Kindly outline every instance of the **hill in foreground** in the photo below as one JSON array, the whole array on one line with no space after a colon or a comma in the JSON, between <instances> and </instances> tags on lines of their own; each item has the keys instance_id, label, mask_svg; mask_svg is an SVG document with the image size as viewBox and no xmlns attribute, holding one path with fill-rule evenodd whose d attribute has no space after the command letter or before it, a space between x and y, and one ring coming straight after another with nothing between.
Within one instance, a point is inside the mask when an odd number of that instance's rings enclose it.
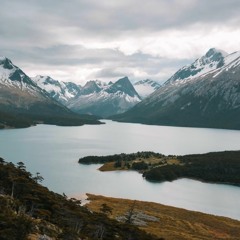
<instances>
[{"instance_id":1,"label":"hill in foreground","mask_svg":"<svg viewBox=\"0 0 240 240\"><path fill-rule=\"evenodd\" d=\"M223 217L218 217L206 214L194 212L153 203L110 198L100 196L88 195L90 202L87 206L81 206L81 202L74 198L69 198L64 194L61 195L50 191L45 187L39 184L43 179L39 173L33 175L26 171L24 164L20 162L16 165L6 162L0 157L0 240L27 240L44 239L53 240L57 239L70 240L93 240L98 239L115 240L144 240L177 239L181 240L200 239L238 239L240 232L240 225L238 221Z\"/></svg>"},{"instance_id":2,"label":"hill in foreground","mask_svg":"<svg viewBox=\"0 0 240 240\"><path fill-rule=\"evenodd\" d=\"M26 171L24 164L20 161L16 166L11 163L6 162L0 157L0 240L27 240L44 239L53 240L57 239L68 240L88 240L101 239L112 240L116 239L123 240L131 239L146 240L157 240L158 238L147 233L130 224L124 223L119 223L118 221L107 218L104 214L93 213L81 205L79 200L72 198L69 199L65 194L61 195L50 191L45 187L39 184L43 179L38 172L35 176Z\"/></svg>"},{"instance_id":3,"label":"hill in foreground","mask_svg":"<svg viewBox=\"0 0 240 240\"><path fill-rule=\"evenodd\" d=\"M98 212L105 212L110 218L119 220L120 222L130 218L130 221L141 229L149 233L151 233L159 237L170 240L195 240L232 239L236 240L239 239L240 233L240 221L230 219L225 217L220 217L187 210L163 205L155 203L113 198L88 194L88 197L90 201L87 206L91 211Z\"/></svg>"}]
</instances>

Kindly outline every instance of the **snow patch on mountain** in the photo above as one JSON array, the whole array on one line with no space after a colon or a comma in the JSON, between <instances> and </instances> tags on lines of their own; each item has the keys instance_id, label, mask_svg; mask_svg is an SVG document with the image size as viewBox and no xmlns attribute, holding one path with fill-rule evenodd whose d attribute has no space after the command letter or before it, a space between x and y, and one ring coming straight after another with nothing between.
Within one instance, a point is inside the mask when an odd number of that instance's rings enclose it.
<instances>
[{"instance_id":1,"label":"snow patch on mountain","mask_svg":"<svg viewBox=\"0 0 240 240\"><path fill-rule=\"evenodd\" d=\"M206 54L195 61L191 64L183 67L165 82L163 86L157 90L148 97L128 111L118 116L111 118L119 121L134 122L165 125L192 127L208 127L230 129L240 129L240 125L239 121L240 117L240 52L235 52L231 54L227 54L223 51L215 49L210 49Z\"/></svg>"},{"instance_id":2,"label":"snow patch on mountain","mask_svg":"<svg viewBox=\"0 0 240 240\"><path fill-rule=\"evenodd\" d=\"M162 107L165 107L176 103L185 96L205 97L210 103L212 98L217 98L219 95L228 104L229 108L235 108L239 107L240 101L240 96L238 92L240 82L239 81L240 51L229 54L215 49L210 49L204 56L198 59L192 64L185 66L175 73L160 89L153 93L150 97L141 103L142 104L152 106L161 102ZM186 77L181 79L182 73L182 69L198 69L191 66L201 66L201 72L194 74L196 75L187 74ZM191 106L185 103L179 108L185 109ZM219 110L222 106L218 106Z\"/></svg>"},{"instance_id":3,"label":"snow patch on mountain","mask_svg":"<svg viewBox=\"0 0 240 240\"><path fill-rule=\"evenodd\" d=\"M5 57L0 57L0 86L10 88L14 88L16 89L34 96L35 95L43 94L42 90L19 68L13 64L11 60Z\"/></svg>"},{"instance_id":4,"label":"snow patch on mountain","mask_svg":"<svg viewBox=\"0 0 240 240\"><path fill-rule=\"evenodd\" d=\"M84 113L89 113L105 117L118 113L121 113L125 111L136 104L142 100L127 77L125 77L120 79L114 83L111 82L107 84L98 80L92 81L87 82L83 87L80 92L75 98L70 100L67 105L69 108L77 112Z\"/></svg>"},{"instance_id":5,"label":"snow patch on mountain","mask_svg":"<svg viewBox=\"0 0 240 240\"><path fill-rule=\"evenodd\" d=\"M197 77L203 76L208 73L217 69L221 68L224 64L224 58L229 55L224 51L215 48L211 48L205 55L197 59L191 64L187 65L183 67L179 70L167 81L166 81L164 85L171 84L175 84L175 82L183 83L182 81L186 82L187 81L191 80Z\"/></svg>"},{"instance_id":6,"label":"snow patch on mountain","mask_svg":"<svg viewBox=\"0 0 240 240\"><path fill-rule=\"evenodd\" d=\"M147 79L146 80L142 80L137 82L133 85L135 89L143 100L145 98L148 96L158 89L159 89L161 85L155 81Z\"/></svg>"},{"instance_id":7,"label":"snow patch on mountain","mask_svg":"<svg viewBox=\"0 0 240 240\"><path fill-rule=\"evenodd\" d=\"M49 93L51 97L60 102L63 104L65 104L71 99L75 97L80 92L81 88L81 86L71 82L64 82L52 79L52 78L48 76L43 76L39 75L37 76L32 78L32 79L39 87L43 89Z\"/></svg>"}]
</instances>

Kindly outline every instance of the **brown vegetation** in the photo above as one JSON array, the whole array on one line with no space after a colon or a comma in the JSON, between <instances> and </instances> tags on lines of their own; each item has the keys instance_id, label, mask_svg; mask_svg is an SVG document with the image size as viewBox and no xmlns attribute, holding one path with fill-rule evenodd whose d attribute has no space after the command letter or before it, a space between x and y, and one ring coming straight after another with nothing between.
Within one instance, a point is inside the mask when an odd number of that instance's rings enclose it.
<instances>
[{"instance_id":1,"label":"brown vegetation","mask_svg":"<svg viewBox=\"0 0 240 240\"><path fill-rule=\"evenodd\" d=\"M111 212L106 212L108 217L122 221L126 221L131 211L132 223L136 225L141 229L149 233L154 234L159 237L170 240L196 240L231 239L239 239L240 233L240 222L229 218L215 216L198 212L190 211L183 209L167 206L155 203L112 198L108 197L92 195L93 194L87 194L90 201L86 206L89 210L96 212L102 212L102 208L103 204L111 209Z\"/></svg>"}]
</instances>

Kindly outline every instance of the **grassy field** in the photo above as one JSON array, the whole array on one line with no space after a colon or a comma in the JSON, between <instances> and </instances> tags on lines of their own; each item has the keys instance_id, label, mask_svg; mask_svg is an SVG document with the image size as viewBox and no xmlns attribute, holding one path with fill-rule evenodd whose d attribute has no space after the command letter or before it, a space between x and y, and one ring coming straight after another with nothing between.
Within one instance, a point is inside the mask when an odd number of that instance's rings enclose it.
<instances>
[{"instance_id":1,"label":"grassy field","mask_svg":"<svg viewBox=\"0 0 240 240\"><path fill-rule=\"evenodd\" d=\"M207 214L185 210L183 209L172 207L150 202L146 202L123 199L119 199L89 194L87 194L90 201L86 206L89 210L96 212L104 212L111 218L117 219L124 222L131 217L131 222L136 225L141 229L149 233L154 234L167 240L200 240L231 239L240 240L240 222L229 218L215 216ZM103 204L111 209L111 213L103 210Z\"/></svg>"},{"instance_id":2,"label":"grassy field","mask_svg":"<svg viewBox=\"0 0 240 240\"><path fill-rule=\"evenodd\" d=\"M179 160L175 158L171 157L158 157L160 158L154 157L153 156L145 159L139 158L133 159L135 160L128 161L130 168L129 168L126 166L124 160L119 168L115 166L115 161L107 162L102 165L99 169L101 171L108 171L125 170L132 170L131 167L133 163L142 162L142 161L147 164L152 166L152 167L156 166L160 166L173 165L173 164L177 165L181 164Z\"/></svg>"}]
</instances>

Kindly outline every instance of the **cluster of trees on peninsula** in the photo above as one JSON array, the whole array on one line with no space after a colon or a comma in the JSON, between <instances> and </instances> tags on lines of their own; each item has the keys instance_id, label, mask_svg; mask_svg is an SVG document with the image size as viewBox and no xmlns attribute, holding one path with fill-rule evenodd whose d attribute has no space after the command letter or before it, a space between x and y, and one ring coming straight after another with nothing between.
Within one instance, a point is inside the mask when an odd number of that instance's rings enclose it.
<instances>
[{"instance_id":1,"label":"cluster of trees on peninsula","mask_svg":"<svg viewBox=\"0 0 240 240\"><path fill-rule=\"evenodd\" d=\"M153 157L160 158L164 156L163 154L151 152L152 151L143 151L145 152L141 152L126 154L124 153L111 155L105 156L88 156L81 158L80 158L78 162L82 164L96 164L100 163L101 164L114 161L116 162L120 161L124 161L128 162L134 160L138 158L147 159L151 157Z\"/></svg>"},{"instance_id":2,"label":"cluster of trees on peninsula","mask_svg":"<svg viewBox=\"0 0 240 240\"><path fill-rule=\"evenodd\" d=\"M150 240L157 240L158 238L140 230L131 224L121 223L110 219L104 214L91 212L81 205L79 200L72 198L69 199L65 194L61 195L50 191L45 187L40 184L43 179L41 175L37 172L34 176L27 171L23 163L19 162L16 166L12 163L7 163L4 159L0 158L0 239L5 240L13 239L22 240L28 239L30 234L35 234L36 239L62 239L66 240L95 239L119 239L125 240L129 239Z\"/></svg>"},{"instance_id":3,"label":"cluster of trees on peninsula","mask_svg":"<svg viewBox=\"0 0 240 240\"><path fill-rule=\"evenodd\" d=\"M198 154L179 156L177 158L181 164L166 165L153 168L148 171L144 172L143 176L148 180L153 181L170 181L175 180L179 178L187 178L196 179L208 182L220 183L224 183L236 185L240 185L240 151L226 151L224 152L215 152L203 154Z\"/></svg>"},{"instance_id":4,"label":"cluster of trees on peninsula","mask_svg":"<svg viewBox=\"0 0 240 240\"><path fill-rule=\"evenodd\" d=\"M105 156L90 156L79 159L79 163L89 164L94 163L103 163L114 162L113 167L117 170L124 165L124 169L136 170L142 173L145 178L150 181L162 182L163 181L172 181L181 178L186 178L197 179L202 181L218 183L225 183L235 185L240 185L240 151L226 151L224 152L215 152L203 154L196 154L180 156L165 156L161 154L152 152L141 152L129 154L120 154Z\"/></svg>"}]
</instances>

